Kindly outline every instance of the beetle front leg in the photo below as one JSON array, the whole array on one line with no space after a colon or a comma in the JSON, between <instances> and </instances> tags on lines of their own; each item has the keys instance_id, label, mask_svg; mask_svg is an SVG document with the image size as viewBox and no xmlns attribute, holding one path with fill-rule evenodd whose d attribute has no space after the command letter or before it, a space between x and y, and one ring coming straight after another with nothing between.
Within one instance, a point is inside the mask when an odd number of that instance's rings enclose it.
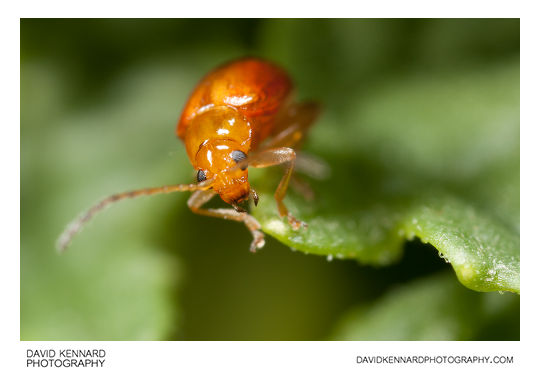
<instances>
[{"instance_id":1,"label":"beetle front leg","mask_svg":"<svg viewBox=\"0 0 540 374\"><path fill-rule=\"evenodd\" d=\"M257 220L252 216L245 212L238 212L233 209L202 209L201 207L213 197L216 193L210 190L204 191L195 191L190 197L188 201L188 206L194 213L214 217L242 222L243 222L253 235L253 239L250 248L250 252L256 252L257 249L262 248L265 244L264 235L260 230L261 226Z\"/></svg>"},{"instance_id":2,"label":"beetle front leg","mask_svg":"<svg viewBox=\"0 0 540 374\"><path fill-rule=\"evenodd\" d=\"M296 153L293 149L286 147L281 147L279 148L268 149L254 155L249 161L250 166L258 168L263 168L276 165L286 164L286 170L276 190L274 195L277 205L279 213L281 217L287 217L289 223L294 230L297 230L301 227L307 227L307 224L295 218L288 210L283 201L294 169L294 165L296 157Z\"/></svg>"}]
</instances>

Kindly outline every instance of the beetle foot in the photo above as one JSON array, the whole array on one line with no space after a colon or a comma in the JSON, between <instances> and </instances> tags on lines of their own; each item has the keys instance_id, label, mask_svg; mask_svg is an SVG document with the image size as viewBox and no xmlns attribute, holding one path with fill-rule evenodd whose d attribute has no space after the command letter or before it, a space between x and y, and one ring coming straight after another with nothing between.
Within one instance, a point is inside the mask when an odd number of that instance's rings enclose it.
<instances>
[{"instance_id":1,"label":"beetle foot","mask_svg":"<svg viewBox=\"0 0 540 374\"><path fill-rule=\"evenodd\" d=\"M302 228L306 229L308 227L307 223L304 222L295 218L292 214L288 213L287 216L288 221L293 230L296 231Z\"/></svg>"},{"instance_id":2,"label":"beetle foot","mask_svg":"<svg viewBox=\"0 0 540 374\"><path fill-rule=\"evenodd\" d=\"M250 252L256 253L257 249L263 248L265 244L264 235L261 231L257 230L253 230L252 233L254 238L253 239L250 246Z\"/></svg>"}]
</instances>

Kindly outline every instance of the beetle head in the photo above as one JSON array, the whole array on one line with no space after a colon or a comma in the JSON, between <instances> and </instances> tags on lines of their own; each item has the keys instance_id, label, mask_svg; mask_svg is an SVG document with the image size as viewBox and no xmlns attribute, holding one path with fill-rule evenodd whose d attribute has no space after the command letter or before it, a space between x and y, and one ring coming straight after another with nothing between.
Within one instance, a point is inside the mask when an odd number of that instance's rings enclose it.
<instances>
[{"instance_id":1,"label":"beetle head","mask_svg":"<svg viewBox=\"0 0 540 374\"><path fill-rule=\"evenodd\" d=\"M232 140L222 139L213 139L202 144L196 156L196 164L198 168L197 178L199 182L208 179L213 178L212 188L227 203L233 205L236 209L238 204L244 200L248 199L250 191L247 168L236 167L238 163L244 161L247 157L246 155L247 149L242 149L241 145Z\"/></svg>"}]
</instances>

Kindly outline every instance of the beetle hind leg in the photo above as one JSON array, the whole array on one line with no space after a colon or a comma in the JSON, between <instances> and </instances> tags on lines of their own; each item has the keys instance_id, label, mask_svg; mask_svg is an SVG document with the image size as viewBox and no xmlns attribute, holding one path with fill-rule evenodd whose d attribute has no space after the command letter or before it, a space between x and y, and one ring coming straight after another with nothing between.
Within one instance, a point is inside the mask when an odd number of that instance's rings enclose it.
<instances>
[{"instance_id":1,"label":"beetle hind leg","mask_svg":"<svg viewBox=\"0 0 540 374\"><path fill-rule=\"evenodd\" d=\"M302 103L296 103L289 106L286 111L280 119L276 129L277 130L269 140L264 144L263 148L269 149L279 147L297 147L304 139L309 129L313 124L320 112L320 106L314 102L304 102Z\"/></svg>"},{"instance_id":2,"label":"beetle hind leg","mask_svg":"<svg viewBox=\"0 0 540 374\"><path fill-rule=\"evenodd\" d=\"M309 202L310 202L314 201L315 197L315 193L308 183L302 179L300 179L297 175L293 175L290 180L290 184L293 190L295 190L298 194L302 195L305 200Z\"/></svg>"}]
</instances>

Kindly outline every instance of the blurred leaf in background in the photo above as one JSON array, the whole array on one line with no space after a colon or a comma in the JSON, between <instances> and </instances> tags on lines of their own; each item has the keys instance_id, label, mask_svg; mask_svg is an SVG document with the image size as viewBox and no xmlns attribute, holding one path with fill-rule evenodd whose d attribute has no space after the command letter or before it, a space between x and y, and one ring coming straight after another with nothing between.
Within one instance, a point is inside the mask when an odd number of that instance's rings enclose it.
<instances>
[{"instance_id":1,"label":"blurred leaf in background","mask_svg":"<svg viewBox=\"0 0 540 374\"><path fill-rule=\"evenodd\" d=\"M21 339L26 340L167 340L449 339L519 339L519 295L473 292L462 286L432 246L410 238L416 236L438 248L454 267L462 283L475 290L519 290L519 20L21 20ZM287 200L297 215L311 223L307 231L294 236L279 222L270 193L279 180L278 171L255 175L253 185L264 193L255 212L265 224L265 230L299 251L294 251L268 236L267 246L255 256L247 251L251 235L239 224L192 215L185 205L187 195L162 196L118 204L97 217L76 239L65 256L54 253L55 238L76 213L107 194L134 188L192 181L194 176L181 142L174 137L175 123L193 86L206 72L225 61L246 55L260 55L283 65L295 80L299 98L318 99L325 111L309 136L305 151L323 158L333 170L329 181L311 181L317 198L310 204L291 191ZM376 267L338 259L345 256ZM326 255L308 257L300 251ZM473 263L472 272L462 266Z\"/></svg>"},{"instance_id":2,"label":"blurred leaf in background","mask_svg":"<svg viewBox=\"0 0 540 374\"><path fill-rule=\"evenodd\" d=\"M365 305L350 311L340 323L333 338L340 340L470 340L487 330L493 331L493 323L497 320L495 329L519 329L519 322L515 319L509 318L504 314L515 308L518 301L517 297L501 298L500 295L491 293L477 294L457 283L453 277L446 273L420 279L395 288L371 305Z\"/></svg>"}]
</instances>

